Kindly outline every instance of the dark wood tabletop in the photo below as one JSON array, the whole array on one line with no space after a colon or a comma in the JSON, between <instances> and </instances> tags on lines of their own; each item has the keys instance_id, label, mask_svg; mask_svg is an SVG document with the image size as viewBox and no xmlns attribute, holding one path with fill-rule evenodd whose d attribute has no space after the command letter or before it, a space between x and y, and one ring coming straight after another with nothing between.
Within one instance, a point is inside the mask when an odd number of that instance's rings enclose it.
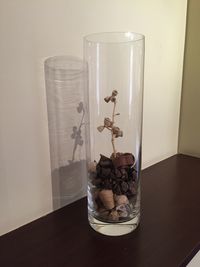
<instances>
[{"instance_id":1,"label":"dark wood tabletop","mask_svg":"<svg viewBox=\"0 0 200 267\"><path fill-rule=\"evenodd\" d=\"M95 232L89 225L87 219L87 202L85 198L50 214L7 234L0 238L0 267L6 267L8 266L45 267L123 267L127 266L144 267L178 267L181 263L200 241L200 159L183 155L175 155L142 171L141 184L142 192L141 209L141 222L138 228L130 234L118 237L112 237L104 236Z\"/></svg>"}]
</instances>

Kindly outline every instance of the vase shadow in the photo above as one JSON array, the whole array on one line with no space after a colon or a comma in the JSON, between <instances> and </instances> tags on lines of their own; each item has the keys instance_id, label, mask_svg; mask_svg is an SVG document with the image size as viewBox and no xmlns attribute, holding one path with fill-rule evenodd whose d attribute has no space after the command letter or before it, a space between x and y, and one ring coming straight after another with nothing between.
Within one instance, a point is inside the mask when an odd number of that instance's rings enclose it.
<instances>
[{"instance_id":1,"label":"vase shadow","mask_svg":"<svg viewBox=\"0 0 200 267\"><path fill-rule=\"evenodd\" d=\"M87 184L86 179L86 175L84 175L86 172L86 161L84 160L79 160L81 161L72 162L68 165L59 168L52 171L52 182L53 204L53 209L55 210L71 203L85 196L86 194L86 190Z\"/></svg>"},{"instance_id":2,"label":"vase shadow","mask_svg":"<svg viewBox=\"0 0 200 267\"><path fill-rule=\"evenodd\" d=\"M85 155L85 136L84 132L85 109L83 100L87 82L87 67L83 60L79 58L71 56L57 56L46 59L45 63L45 76L47 101L48 121L50 150L51 168L53 209L55 210L71 203L81 198L86 195L87 180Z\"/></svg>"}]
</instances>

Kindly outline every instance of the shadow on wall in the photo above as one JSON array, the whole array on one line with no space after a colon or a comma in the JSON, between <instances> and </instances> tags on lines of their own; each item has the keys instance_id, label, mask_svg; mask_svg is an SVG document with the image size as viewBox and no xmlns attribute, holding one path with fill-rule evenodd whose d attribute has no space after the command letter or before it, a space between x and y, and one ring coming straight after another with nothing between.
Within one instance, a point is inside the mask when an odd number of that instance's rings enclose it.
<instances>
[{"instance_id":1,"label":"shadow on wall","mask_svg":"<svg viewBox=\"0 0 200 267\"><path fill-rule=\"evenodd\" d=\"M77 200L86 195L87 181L87 175L85 155L84 126L85 111L83 101L83 95L86 88L87 76L87 67L81 59L69 56L55 56L57 57L48 58L45 62L45 74L47 101L48 118L51 162L52 185L53 203L54 210L60 208Z\"/></svg>"},{"instance_id":2,"label":"shadow on wall","mask_svg":"<svg viewBox=\"0 0 200 267\"><path fill-rule=\"evenodd\" d=\"M86 172L86 160L82 160L77 162L73 162L67 166L61 167L58 169L53 170L51 174L52 176L52 182L53 204L53 208L54 210L64 206L73 202L85 196L86 192L85 184L83 182L84 177L82 176L84 172Z\"/></svg>"}]
</instances>

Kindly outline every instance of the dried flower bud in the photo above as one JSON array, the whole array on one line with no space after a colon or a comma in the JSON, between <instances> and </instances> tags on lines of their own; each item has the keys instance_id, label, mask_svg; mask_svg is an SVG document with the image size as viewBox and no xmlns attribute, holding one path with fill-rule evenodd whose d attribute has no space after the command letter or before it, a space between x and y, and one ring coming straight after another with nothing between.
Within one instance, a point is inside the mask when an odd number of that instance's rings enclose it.
<instances>
[{"instance_id":1,"label":"dried flower bud","mask_svg":"<svg viewBox=\"0 0 200 267\"><path fill-rule=\"evenodd\" d=\"M113 134L117 134L120 130L120 128L115 126L112 128L112 130Z\"/></svg>"},{"instance_id":2,"label":"dried flower bud","mask_svg":"<svg viewBox=\"0 0 200 267\"><path fill-rule=\"evenodd\" d=\"M119 130L121 131L118 131L115 137L117 138L118 137L123 137L123 131Z\"/></svg>"},{"instance_id":3,"label":"dried flower bud","mask_svg":"<svg viewBox=\"0 0 200 267\"><path fill-rule=\"evenodd\" d=\"M111 95L111 100L110 98L111 102L116 102L116 98L112 96Z\"/></svg>"},{"instance_id":4,"label":"dried flower bud","mask_svg":"<svg viewBox=\"0 0 200 267\"><path fill-rule=\"evenodd\" d=\"M114 127L113 126L112 131L116 138L118 137L122 137L123 135L123 131L121 131L119 127Z\"/></svg>"},{"instance_id":5,"label":"dried flower bud","mask_svg":"<svg viewBox=\"0 0 200 267\"><path fill-rule=\"evenodd\" d=\"M112 127L113 123L110 118L105 118L104 121L104 126L108 127Z\"/></svg>"},{"instance_id":6,"label":"dried flower bud","mask_svg":"<svg viewBox=\"0 0 200 267\"><path fill-rule=\"evenodd\" d=\"M107 103L112 99L110 98L112 97L108 96L104 98L105 102L107 102Z\"/></svg>"},{"instance_id":7,"label":"dried flower bud","mask_svg":"<svg viewBox=\"0 0 200 267\"><path fill-rule=\"evenodd\" d=\"M103 131L105 127L104 126L100 126L96 128L99 130L97 131L102 132Z\"/></svg>"},{"instance_id":8,"label":"dried flower bud","mask_svg":"<svg viewBox=\"0 0 200 267\"><path fill-rule=\"evenodd\" d=\"M118 92L115 90L112 91L112 96L117 96Z\"/></svg>"}]
</instances>

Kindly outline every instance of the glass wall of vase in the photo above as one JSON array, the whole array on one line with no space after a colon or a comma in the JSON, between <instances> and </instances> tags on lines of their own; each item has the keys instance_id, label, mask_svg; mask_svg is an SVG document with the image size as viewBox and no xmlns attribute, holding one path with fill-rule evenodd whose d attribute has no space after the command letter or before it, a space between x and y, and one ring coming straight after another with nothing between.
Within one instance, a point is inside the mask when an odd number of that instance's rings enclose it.
<instances>
[{"instance_id":1,"label":"glass wall of vase","mask_svg":"<svg viewBox=\"0 0 200 267\"><path fill-rule=\"evenodd\" d=\"M96 231L106 235L122 235L133 231L138 225L140 218L140 187L141 153L142 119L143 91L144 44L144 36L140 34L128 32L122 32L120 33L102 33L89 35L84 38L84 59L88 66L88 89L85 96L86 108L86 144L88 175L88 211L89 223Z\"/></svg>"}]
</instances>

